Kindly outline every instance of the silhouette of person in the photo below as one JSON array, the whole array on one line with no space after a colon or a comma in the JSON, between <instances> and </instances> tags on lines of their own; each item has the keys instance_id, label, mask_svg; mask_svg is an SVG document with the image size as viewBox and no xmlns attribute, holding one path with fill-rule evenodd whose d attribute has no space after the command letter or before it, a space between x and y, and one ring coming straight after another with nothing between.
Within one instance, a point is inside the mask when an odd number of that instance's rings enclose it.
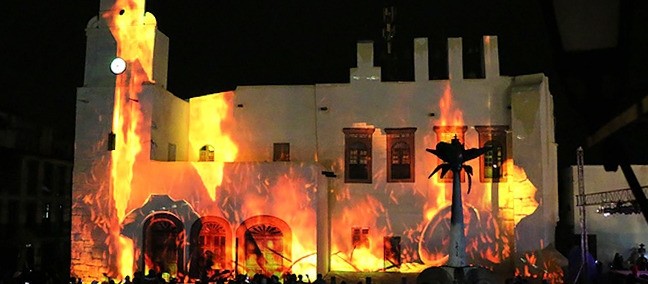
<instances>
[{"instance_id":1,"label":"silhouette of person","mask_svg":"<svg viewBox=\"0 0 648 284\"><path fill-rule=\"evenodd\" d=\"M326 283L323 278L323 275L320 273L318 273L315 280L314 279L313 284L326 284Z\"/></svg>"}]
</instances>

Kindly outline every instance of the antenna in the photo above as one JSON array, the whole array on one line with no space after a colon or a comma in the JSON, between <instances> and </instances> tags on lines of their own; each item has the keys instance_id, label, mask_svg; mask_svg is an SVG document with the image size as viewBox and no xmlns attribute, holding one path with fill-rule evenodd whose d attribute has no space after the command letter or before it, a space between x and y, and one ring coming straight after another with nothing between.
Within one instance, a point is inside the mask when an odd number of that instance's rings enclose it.
<instances>
[{"instance_id":1,"label":"antenna","mask_svg":"<svg viewBox=\"0 0 648 284\"><path fill-rule=\"evenodd\" d=\"M382 33L383 38L387 44L387 53L390 54L392 53L392 42L395 36L396 31L396 27L394 23L396 9L395 11L395 6L383 7L383 19L384 25Z\"/></svg>"}]
</instances>

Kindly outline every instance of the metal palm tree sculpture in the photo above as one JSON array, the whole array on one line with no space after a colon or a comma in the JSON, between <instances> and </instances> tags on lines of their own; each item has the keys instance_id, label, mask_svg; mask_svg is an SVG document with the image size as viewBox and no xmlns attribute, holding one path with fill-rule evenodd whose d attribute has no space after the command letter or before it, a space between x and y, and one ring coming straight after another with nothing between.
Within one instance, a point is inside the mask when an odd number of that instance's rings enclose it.
<instances>
[{"instance_id":1,"label":"metal palm tree sculpture","mask_svg":"<svg viewBox=\"0 0 648 284\"><path fill-rule=\"evenodd\" d=\"M466 266L466 251L465 253L466 241L464 231L463 205L462 205L460 172L463 168L468 175L468 193L470 193L473 172L472 167L463 163L478 157L486 152L489 148L472 148L466 150L464 146L456 136L450 141L452 143L442 142L437 143L436 149L427 149L425 150L435 155L444 162L436 167L428 178L430 178L440 170L442 179L448 171L453 171L453 184L451 212L450 244L451 244L448 263L446 265L453 267L461 267Z\"/></svg>"}]
</instances>

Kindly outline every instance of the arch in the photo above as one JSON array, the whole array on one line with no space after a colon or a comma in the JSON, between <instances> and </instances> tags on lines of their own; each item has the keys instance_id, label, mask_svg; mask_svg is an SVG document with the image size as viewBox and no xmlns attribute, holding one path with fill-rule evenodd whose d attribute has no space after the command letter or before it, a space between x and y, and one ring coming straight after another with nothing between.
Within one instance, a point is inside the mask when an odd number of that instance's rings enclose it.
<instances>
[{"instance_id":1,"label":"arch","mask_svg":"<svg viewBox=\"0 0 648 284\"><path fill-rule=\"evenodd\" d=\"M258 215L250 218L244 221L236 230L237 243L238 266L244 268L247 273L260 273L265 275L280 274L284 272L286 268L291 265L292 257L292 231L286 222L276 217L268 215Z\"/></svg>"},{"instance_id":2,"label":"arch","mask_svg":"<svg viewBox=\"0 0 648 284\"><path fill-rule=\"evenodd\" d=\"M152 194L141 207L134 209L127 215L122 224L121 234L133 240L135 246L133 251L135 271L144 271L145 267L144 247L145 229L149 220L154 214L168 214L183 222L185 230L183 236L189 236L191 226L199 217L190 204L183 200L176 200L172 199L167 195ZM182 254L182 263L186 264L188 261L183 257L189 255L188 246L184 245L185 250ZM188 267L184 266L178 266L178 271L186 272Z\"/></svg>"},{"instance_id":3,"label":"arch","mask_svg":"<svg viewBox=\"0 0 648 284\"><path fill-rule=\"evenodd\" d=\"M158 212L147 217L142 228L143 232L142 255L142 266L146 271L153 270L157 272L167 272L174 276L180 271L182 271L184 254L185 233L182 221L175 215L169 212Z\"/></svg>"},{"instance_id":4,"label":"arch","mask_svg":"<svg viewBox=\"0 0 648 284\"><path fill-rule=\"evenodd\" d=\"M191 228L190 241L189 276L195 278L199 278L204 272L210 277L216 269L221 270L232 269L232 230L228 221L222 218L213 216L204 216L194 222Z\"/></svg>"}]
</instances>

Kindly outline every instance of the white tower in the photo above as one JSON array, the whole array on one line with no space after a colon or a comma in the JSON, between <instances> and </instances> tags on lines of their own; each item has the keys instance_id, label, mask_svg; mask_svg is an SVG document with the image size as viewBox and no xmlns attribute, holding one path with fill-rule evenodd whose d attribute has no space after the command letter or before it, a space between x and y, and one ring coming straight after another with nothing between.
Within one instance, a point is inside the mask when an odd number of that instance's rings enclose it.
<instances>
[{"instance_id":1,"label":"white tower","mask_svg":"<svg viewBox=\"0 0 648 284\"><path fill-rule=\"evenodd\" d=\"M133 78L135 72L146 72L145 80L138 81L140 92L147 92L151 89L164 89L167 81L168 38L157 30L155 17L151 14L144 12L144 6L117 0L101 0L99 14L89 21L86 28L87 41L84 80L84 84L77 91L75 148L71 241L71 274L81 278L85 281L96 279L99 273L105 272L112 276L120 275L115 249L107 245L107 239L118 237L120 224L116 214L111 177L111 154L115 147L115 128L116 90L124 87L124 78ZM144 48L137 48L137 54L123 55L119 48L136 49L126 45L146 43ZM139 103L137 99L121 101L122 105ZM115 25L127 35L117 35ZM145 37L144 39L127 37L134 34ZM119 56L125 57L123 62L113 61ZM126 93L127 98L133 97Z\"/></svg>"}]
</instances>

